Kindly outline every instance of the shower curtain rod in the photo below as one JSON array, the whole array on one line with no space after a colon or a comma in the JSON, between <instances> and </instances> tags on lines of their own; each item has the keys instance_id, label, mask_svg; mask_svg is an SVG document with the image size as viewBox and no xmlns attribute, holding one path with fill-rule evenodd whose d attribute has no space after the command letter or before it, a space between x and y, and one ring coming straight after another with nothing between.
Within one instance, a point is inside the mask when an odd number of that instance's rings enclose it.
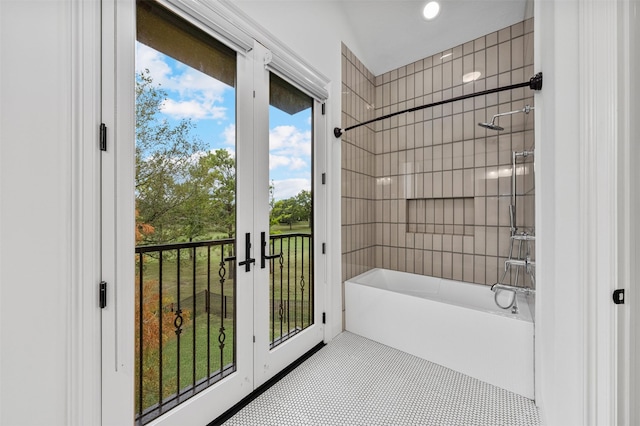
<instances>
[{"instance_id":1,"label":"shower curtain rod","mask_svg":"<svg viewBox=\"0 0 640 426\"><path fill-rule=\"evenodd\" d=\"M528 86L532 90L538 91L542 89L542 85L543 81L542 72L536 74L527 82L496 88L461 96L416 107L392 113L357 124L342 129L338 127L334 128L334 135L337 139L342 136L343 132L351 130L371 123L389 118L401 114L420 110L470 98L478 96L485 95Z\"/></svg>"}]
</instances>

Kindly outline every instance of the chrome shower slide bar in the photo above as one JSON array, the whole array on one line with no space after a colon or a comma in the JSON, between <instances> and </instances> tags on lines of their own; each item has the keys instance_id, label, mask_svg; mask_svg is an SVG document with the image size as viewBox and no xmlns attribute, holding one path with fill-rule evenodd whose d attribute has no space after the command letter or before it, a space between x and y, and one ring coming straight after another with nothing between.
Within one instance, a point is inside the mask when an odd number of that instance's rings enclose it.
<instances>
[{"instance_id":1,"label":"chrome shower slide bar","mask_svg":"<svg viewBox=\"0 0 640 426\"><path fill-rule=\"evenodd\" d=\"M516 225L516 203L517 199L516 186L516 176L517 158L526 158L532 155L534 155L534 151L528 151L513 151L512 156L511 190L511 199L509 209L510 227L511 237L515 236L518 229ZM527 111L532 108L527 105L523 111Z\"/></svg>"},{"instance_id":2,"label":"chrome shower slide bar","mask_svg":"<svg viewBox=\"0 0 640 426\"><path fill-rule=\"evenodd\" d=\"M527 82L520 83L482 91L475 93L460 96L432 103L411 108L405 110L392 113L357 124L342 129L338 127L334 128L334 136L337 138L341 137L344 132L378 121L393 117L400 114L416 111L449 103L484 95L491 94L523 87L528 87L532 90L538 91L542 89L543 77L541 72L536 74Z\"/></svg>"}]
</instances>

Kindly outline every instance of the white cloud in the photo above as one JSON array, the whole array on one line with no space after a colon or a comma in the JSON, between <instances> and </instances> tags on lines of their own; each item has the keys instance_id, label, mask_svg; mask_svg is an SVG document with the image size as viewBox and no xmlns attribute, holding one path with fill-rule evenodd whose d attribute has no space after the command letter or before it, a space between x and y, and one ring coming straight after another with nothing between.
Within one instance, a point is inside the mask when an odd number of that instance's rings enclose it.
<instances>
[{"instance_id":1,"label":"white cloud","mask_svg":"<svg viewBox=\"0 0 640 426\"><path fill-rule=\"evenodd\" d=\"M226 108L209 103L201 102L196 100L180 101L175 101L174 99L168 98L163 103L160 109L163 113L177 119L187 118L191 118L195 120L204 119L221 119L225 118L226 112Z\"/></svg>"},{"instance_id":2,"label":"white cloud","mask_svg":"<svg viewBox=\"0 0 640 426\"><path fill-rule=\"evenodd\" d=\"M310 131L302 131L294 126L287 125L272 127L269 138L270 154L269 170L281 168L286 168L291 171L304 169L309 167L311 159L311 135Z\"/></svg>"},{"instance_id":3,"label":"white cloud","mask_svg":"<svg viewBox=\"0 0 640 426\"><path fill-rule=\"evenodd\" d=\"M160 85L162 89L178 93L164 103L163 113L175 118L210 119L226 119L226 109L215 105L223 102L225 90L229 89L227 85L205 74L185 65L178 65L174 71L167 63L163 54L141 43L136 43L136 72L140 73L147 69L154 83Z\"/></svg>"},{"instance_id":4,"label":"white cloud","mask_svg":"<svg viewBox=\"0 0 640 426\"><path fill-rule=\"evenodd\" d=\"M307 166L307 162L303 159L298 157L290 157L270 154L269 159L269 169L271 170L275 169L279 167L287 167L291 170L297 170L302 169Z\"/></svg>"},{"instance_id":5,"label":"white cloud","mask_svg":"<svg viewBox=\"0 0 640 426\"><path fill-rule=\"evenodd\" d=\"M183 67L186 69L181 73L171 77L167 83L168 88L179 92L181 96L188 96L194 93L200 93L204 100L222 102L224 92L229 86L207 75L189 67Z\"/></svg>"},{"instance_id":6,"label":"white cloud","mask_svg":"<svg viewBox=\"0 0 640 426\"><path fill-rule=\"evenodd\" d=\"M171 69L163 59L161 54L157 51L141 43L136 43L136 73L140 73L146 70L149 70L149 74L153 77L154 81L159 84L164 85L168 78L167 76L171 74Z\"/></svg>"},{"instance_id":7,"label":"white cloud","mask_svg":"<svg viewBox=\"0 0 640 426\"><path fill-rule=\"evenodd\" d=\"M275 200L287 199L295 196L300 193L300 191L304 190L311 191L311 183L309 179L287 179L283 180L274 180L274 196Z\"/></svg>"},{"instance_id":8,"label":"white cloud","mask_svg":"<svg viewBox=\"0 0 640 426\"><path fill-rule=\"evenodd\" d=\"M278 151L286 151L288 154L302 156L310 156L311 152L311 131L302 131L294 126L286 125L278 126L270 130L269 140L271 152Z\"/></svg>"},{"instance_id":9,"label":"white cloud","mask_svg":"<svg viewBox=\"0 0 640 426\"><path fill-rule=\"evenodd\" d=\"M227 145L235 147L236 143L236 138L235 123L231 123L225 128L223 132L224 144Z\"/></svg>"}]
</instances>

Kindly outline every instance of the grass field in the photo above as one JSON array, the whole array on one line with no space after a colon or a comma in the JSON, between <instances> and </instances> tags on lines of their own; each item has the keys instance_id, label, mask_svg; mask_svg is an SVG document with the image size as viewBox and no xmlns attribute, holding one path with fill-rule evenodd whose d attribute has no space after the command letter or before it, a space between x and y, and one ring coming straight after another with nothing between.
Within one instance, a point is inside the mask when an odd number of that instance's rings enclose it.
<instances>
[{"instance_id":1,"label":"grass field","mask_svg":"<svg viewBox=\"0 0 640 426\"><path fill-rule=\"evenodd\" d=\"M179 389L183 389L234 362L234 330L232 320L227 320L225 324L224 348L220 348L219 337L220 317L210 317L211 327L207 327L205 315L195 318L195 328L193 319L186 322L180 335L169 339L162 347L162 355L158 349L148 350L143 351L143 365L144 371L142 389L142 404L143 410L159 402L160 379L160 356L162 356L162 378L163 399L177 393ZM136 412L139 411L140 398L139 367L140 363L139 354L136 354ZM178 372L180 377L180 385L178 388ZM209 342L206 336L209 332Z\"/></svg>"}]
</instances>

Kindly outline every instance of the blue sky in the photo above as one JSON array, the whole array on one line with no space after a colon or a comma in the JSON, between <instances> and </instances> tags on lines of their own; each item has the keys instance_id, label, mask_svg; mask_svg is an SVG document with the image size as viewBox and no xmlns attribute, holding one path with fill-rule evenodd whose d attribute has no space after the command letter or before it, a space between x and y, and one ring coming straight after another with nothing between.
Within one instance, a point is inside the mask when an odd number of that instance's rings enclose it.
<instances>
[{"instance_id":1,"label":"blue sky","mask_svg":"<svg viewBox=\"0 0 640 426\"><path fill-rule=\"evenodd\" d=\"M167 98L160 112L173 124L184 118L190 118L195 125L195 132L208 146L210 150L225 149L235 156L235 89L177 61L141 43L136 43L136 73L148 69L155 84L159 84L167 92ZM275 199L284 199L294 196L304 189L311 190L311 113L309 109L294 115L290 115L270 106L269 110L270 124L270 181L274 182L275 190L274 195Z\"/></svg>"}]
</instances>

